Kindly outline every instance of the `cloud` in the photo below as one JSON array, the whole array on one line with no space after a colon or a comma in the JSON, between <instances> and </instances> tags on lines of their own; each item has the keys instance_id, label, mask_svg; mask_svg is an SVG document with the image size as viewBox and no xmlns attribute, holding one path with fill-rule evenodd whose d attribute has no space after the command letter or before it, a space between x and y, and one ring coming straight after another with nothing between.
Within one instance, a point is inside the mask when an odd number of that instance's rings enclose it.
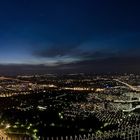
<instances>
[{"instance_id":1,"label":"cloud","mask_svg":"<svg viewBox=\"0 0 140 140\"><path fill-rule=\"evenodd\" d=\"M46 62L48 57L48 59L50 59L54 60L54 59L59 61L60 58L61 62L67 62L68 59L75 60L75 61L91 59L99 59L108 57L116 55L114 52L110 52L107 50L108 51L102 50L104 49L97 51L99 50L94 50L94 47L96 46L92 46L91 45L92 49L83 49L81 46L83 45L80 43L77 43L73 44L54 44L42 47L39 48L41 49L37 49L33 51L32 55L37 58L39 59L42 58L46 58Z\"/></svg>"},{"instance_id":2,"label":"cloud","mask_svg":"<svg viewBox=\"0 0 140 140\"><path fill-rule=\"evenodd\" d=\"M47 62L44 69L46 69L52 71L65 73L66 72L85 72L89 73L89 72L93 73L100 72L100 73L105 72L105 73L112 72L135 72L139 73L140 69L140 63L139 65L140 59L140 51L138 47L134 48L130 47L126 49L116 49L109 47L108 49L104 48L96 49L93 48L97 46L90 46L89 50L81 47L83 43L67 44L57 44L49 45L48 47L44 47L44 49L37 50L33 52L33 55L38 58L38 59L43 58L47 61L48 58L51 59L55 60L53 64L51 65L47 65ZM84 42L85 45L87 43L85 42Z\"/></svg>"},{"instance_id":3,"label":"cloud","mask_svg":"<svg viewBox=\"0 0 140 140\"><path fill-rule=\"evenodd\" d=\"M100 59L89 59L85 60L85 59L79 61L68 63L58 63L58 65L50 66L42 64L38 65L30 65L32 64L26 65L21 64L17 65L18 64L12 65L0 65L0 75L8 75L27 74L38 74L55 73L59 73L63 74L68 73L78 73L82 72L87 73L116 73L114 72L122 73L126 72L133 73L140 73L140 63L139 65L140 60L140 56L126 57L121 57L114 56L106 58Z\"/></svg>"},{"instance_id":4,"label":"cloud","mask_svg":"<svg viewBox=\"0 0 140 140\"><path fill-rule=\"evenodd\" d=\"M140 63L140 57L114 57L116 56L112 57L101 59L92 60L94 59L86 60L85 60L69 64L63 65L62 64L59 68L64 71L68 70L70 72L78 72L95 73L101 73L118 72L132 72L140 73L140 66L139 61Z\"/></svg>"},{"instance_id":5,"label":"cloud","mask_svg":"<svg viewBox=\"0 0 140 140\"><path fill-rule=\"evenodd\" d=\"M90 52L82 52L78 54L82 61L83 60L93 60L102 59L109 58L110 57L115 56L118 54L111 52L97 51L92 51Z\"/></svg>"},{"instance_id":6,"label":"cloud","mask_svg":"<svg viewBox=\"0 0 140 140\"><path fill-rule=\"evenodd\" d=\"M38 50L35 50L33 53L34 56L37 57L49 58L56 57L61 57L73 54L75 53L75 50L76 52L79 44L52 44L54 45L50 45Z\"/></svg>"}]
</instances>

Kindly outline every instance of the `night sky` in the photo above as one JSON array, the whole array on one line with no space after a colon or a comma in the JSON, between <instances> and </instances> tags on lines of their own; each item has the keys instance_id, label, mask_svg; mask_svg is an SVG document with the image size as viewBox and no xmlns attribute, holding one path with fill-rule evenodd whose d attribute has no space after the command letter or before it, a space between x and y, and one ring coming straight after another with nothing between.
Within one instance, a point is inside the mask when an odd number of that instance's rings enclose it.
<instances>
[{"instance_id":1,"label":"night sky","mask_svg":"<svg viewBox=\"0 0 140 140\"><path fill-rule=\"evenodd\" d=\"M80 72L90 72L136 72L140 73L140 0L1 0L0 3L0 74L25 73L30 73L73 72L71 73Z\"/></svg>"}]
</instances>

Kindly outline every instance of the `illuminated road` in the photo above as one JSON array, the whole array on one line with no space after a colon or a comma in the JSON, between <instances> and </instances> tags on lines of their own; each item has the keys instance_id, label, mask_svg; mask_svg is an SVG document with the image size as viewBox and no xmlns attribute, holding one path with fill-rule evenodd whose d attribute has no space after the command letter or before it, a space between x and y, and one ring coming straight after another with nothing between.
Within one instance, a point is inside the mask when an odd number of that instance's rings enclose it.
<instances>
[{"instance_id":1,"label":"illuminated road","mask_svg":"<svg viewBox=\"0 0 140 140\"><path fill-rule=\"evenodd\" d=\"M6 77L0 76L0 80L12 80L22 82L30 82L28 81L22 80L15 78L10 77Z\"/></svg>"},{"instance_id":2,"label":"illuminated road","mask_svg":"<svg viewBox=\"0 0 140 140\"><path fill-rule=\"evenodd\" d=\"M119 80L120 79L113 79L113 80L122 84L130 88L131 90L136 91L140 91L140 89L138 89L127 83Z\"/></svg>"},{"instance_id":3,"label":"illuminated road","mask_svg":"<svg viewBox=\"0 0 140 140\"><path fill-rule=\"evenodd\" d=\"M130 100L126 101L120 100L114 100L114 103L129 103L140 102L140 100Z\"/></svg>"},{"instance_id":4,"label":"illuminated road","mask_svg":"<svg viewBox=\"0 0 140 140\"><path fill-rule=\"evenodd\" d=\"M140 99L138 95L138 100L131 100L131 97L130 100L126 101L120 100L115 100L114 103L129 103L130 105L129 109L125 110L122 111L126 112L130 112L136 110L134 109L139 109L140 107L140 105L135 106L137 107L132 107L132 103L136 102L140 102ZM122 84L126 86L132 90L133 91L140 91L140 89L136 88L129 84L125 82L121 81L118 79L113 79L113 80ZM133 96L133 95L132 94L132 96Z\"/></svg>"},{"instance_id":5,"label":"illuminated road","mask_svg":"<svg viewBox=\"0 0 140 140\"><path fill-rule=\"evenodd\" d=\"M0 139L5 140L9 139L9 137L2 131L4 130L0 130Z\"/></svg>"},{"instance_id":6,"label":"illuminated road","mask_svg":"<svg viewBox=\"0 0 140 140\"><path fill-rule=\"evenodd\" d=\"M68 94L63 94L55 97L56 99L66 96Z\"/></svg>"},{"instance_id":7,"label":"illuminated road","mask_svg":"<svg viewBox=\"0 0 140 140\"><path fill-rule=\"evenodd\" d=\"M129 112L133 111L137 109L140 109L140 105L138 105L135 107L127 110L123 110L123 112Z\"/></svg>"}]
</instances>

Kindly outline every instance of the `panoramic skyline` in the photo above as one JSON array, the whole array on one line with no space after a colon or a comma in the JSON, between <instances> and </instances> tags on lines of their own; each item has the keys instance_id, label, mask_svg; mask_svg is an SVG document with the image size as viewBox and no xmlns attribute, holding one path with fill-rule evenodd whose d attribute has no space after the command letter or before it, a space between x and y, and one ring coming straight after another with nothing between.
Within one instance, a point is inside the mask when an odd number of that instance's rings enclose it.
<instances>
[{"instance_id":1,"label":"panoramic skyline","mask_svg":"<svg viewBox=\"0 0 140 140\"><path fill-rule=\"evenodd\" d=\"M70 72L131 72L139 72L140 68L139 62L140 58L140 8L139 10L140 2L137 0L123 0L125 1L117 0L101 0L97 1L93 0L59 0L53 0L49 1L43 0L5 0L0 2L0 21L1 19L0 28L0 73L9 73L9 69L13 72L21 70L21 71L42 72L55 72L59 71Z\"/></svg>"}]
</instances>

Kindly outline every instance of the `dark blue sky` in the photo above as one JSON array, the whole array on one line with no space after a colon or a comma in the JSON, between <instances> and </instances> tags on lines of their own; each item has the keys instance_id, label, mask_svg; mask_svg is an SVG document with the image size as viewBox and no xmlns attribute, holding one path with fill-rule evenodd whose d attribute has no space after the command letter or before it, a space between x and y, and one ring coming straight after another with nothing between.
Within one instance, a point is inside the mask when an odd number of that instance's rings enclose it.
<instances>
[{"instance_id":1,"label":"dark blue sky","mask_svg":"<svg viewBox=\"0 0 140 140\"><path fill-rule=\"evenodd\" d=\"M93 68L88 71L94 71L94 68L100 69L104 69L107 71L114 68L114 63L122 69L128 69L128 63L129 61L131 71L132 70L140 67L138 62L134 60L140 60L140 4L139 0L4 0L0 2L0 64L29 65L34 65L38 66L42 65L48 68L53 67L65 70L68 69L74 69L78 70L87 67L88 69ZM126 67L121 68L121 65L126 66ZM104 65L106 61L106 68Z\"/></svg>"}]
</instances>

